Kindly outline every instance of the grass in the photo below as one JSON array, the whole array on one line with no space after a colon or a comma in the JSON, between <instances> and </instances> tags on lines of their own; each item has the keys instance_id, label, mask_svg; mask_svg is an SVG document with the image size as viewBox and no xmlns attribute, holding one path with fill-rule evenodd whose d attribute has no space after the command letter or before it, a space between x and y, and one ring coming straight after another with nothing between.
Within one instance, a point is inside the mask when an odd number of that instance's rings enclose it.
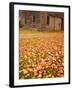
<instances>
[{"instance_id":1,"label":"grass","mask_svg":"<svg viewBox=\"0 0 72 90\"><path fill-rule=\"evenodd\" d=\"M49 31L45 30L38 30L28 29L20 28L20 32L29 33L48 33L46 32L50 33L53 32L54 33L58 32L62 33L64 31L62 30L55 30L57 31L53 30L47 30Z\"/></svg>"},{"instance_id":2,"label":"grass","mask_svg":"<svg viewBox=\"0 0 72 90\"><path fill-rule=\"evenodd\" d=\"M57 36L57 33L63 33L63 31L52 31L54 30L50 31L41 31L33 30L29 29L31 30L22 28L20 30L20 37L28 38L29 36L29 38L36 37L45 37L52 36L54 32L54 36L56 34Z\"/></svg>"}]
</instances>

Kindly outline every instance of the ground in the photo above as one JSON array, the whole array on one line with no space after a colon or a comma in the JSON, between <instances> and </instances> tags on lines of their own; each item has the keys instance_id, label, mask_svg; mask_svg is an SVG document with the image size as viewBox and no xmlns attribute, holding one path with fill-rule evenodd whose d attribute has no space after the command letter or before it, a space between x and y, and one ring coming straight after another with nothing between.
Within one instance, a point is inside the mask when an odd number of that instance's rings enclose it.
<instances>
[{"instance_id":1,"label":"ground","mask_svg":"<svg viewBox=\"0 0 72 90\"><path fill-rule=\"evenodd\" d=\"M19 79L28 79L43 78L55 78L60 77L58 78L64 77L64 33L62 32L42 32L32 31L28 31L20 30L20 34L19 47Z\"/></svg>"}]
</instances>

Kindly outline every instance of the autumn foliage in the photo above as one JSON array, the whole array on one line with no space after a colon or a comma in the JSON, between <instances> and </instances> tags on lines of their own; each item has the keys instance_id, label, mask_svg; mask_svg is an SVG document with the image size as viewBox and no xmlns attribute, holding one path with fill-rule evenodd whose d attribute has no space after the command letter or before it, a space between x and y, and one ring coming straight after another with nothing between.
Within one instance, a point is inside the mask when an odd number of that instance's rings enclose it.
<instances>
[{"instance_id":1,"label":"autumn foliage","mask_svg":"<svg viewBox=\"0 0 72 90\"><path fill-rule=\"evenodd\" d=\"M43 78L51 78L64 77L64 33L62 32L49 32L43 33L45 32L41 33L43 32L39 33L41 32L37 33L28 33L20 32L19 48L19 79L28 79Z\"/></svg>"}]
</instances>

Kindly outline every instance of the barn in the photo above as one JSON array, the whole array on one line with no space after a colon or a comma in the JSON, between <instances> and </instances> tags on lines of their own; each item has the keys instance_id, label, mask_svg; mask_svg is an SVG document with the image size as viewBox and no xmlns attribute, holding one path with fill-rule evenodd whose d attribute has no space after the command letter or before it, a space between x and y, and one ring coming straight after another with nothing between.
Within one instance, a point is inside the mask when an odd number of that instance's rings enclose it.
<instances>
[{"instance_id":1,"label":"barn","mask_svg":"<svg viewBox=\"0 0 72 90\"><path fill-rule=\"evenodd\" d=\"M50 30L54 30L56 31L60 30L64 30L64 13L60 12L55 12L41 11L30 11L20 10L19 13L19 19L24 28L30 28L34 30L48 30L46 31Z\"/></svg>"}]
</instances>

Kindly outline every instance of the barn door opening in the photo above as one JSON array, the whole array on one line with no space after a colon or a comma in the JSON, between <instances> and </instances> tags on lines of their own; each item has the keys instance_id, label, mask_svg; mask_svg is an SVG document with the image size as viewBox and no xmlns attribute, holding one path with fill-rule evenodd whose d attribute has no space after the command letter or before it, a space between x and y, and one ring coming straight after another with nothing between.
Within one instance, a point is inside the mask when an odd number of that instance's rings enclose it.
<instances>
[{"instance_id":1,"label":"barn door opening","mask_svg":"<svg viewBox=\"0 0 72 90\"><path fill-rule=\"evenodd\" d=\"M62 18L61 26L61 30L64 30L64 19Z\"/></svg>"}]
</instances>

